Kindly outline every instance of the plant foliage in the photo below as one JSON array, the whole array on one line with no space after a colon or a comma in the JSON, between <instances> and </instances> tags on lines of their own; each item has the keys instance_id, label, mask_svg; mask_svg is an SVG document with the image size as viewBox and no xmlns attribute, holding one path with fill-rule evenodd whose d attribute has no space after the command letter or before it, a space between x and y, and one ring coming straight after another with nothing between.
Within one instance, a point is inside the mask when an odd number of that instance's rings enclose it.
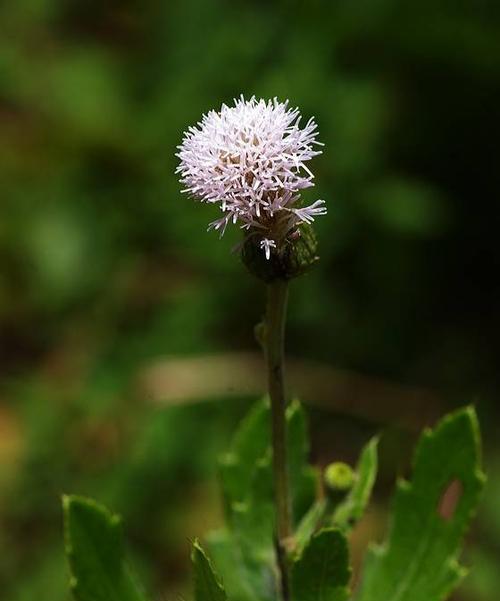
<instances>
[{"instance_id":1,"label":"plant foliage","mask_svg":"<svg viewBox=\"0 0 500 601\"><path fill-rule=\"evenodd\" d=\"M411 482L400 480L397 485L390 530L385 544L370 549L365 562L360 585L352 598L356 601L443 601L465 573L458 561L463 535L477 504L484 479L480 466L480 434L475 411L469 407L445 417L435 429L424 431L416 450ZM225 527L207 536L207 553L197 540L193 543L194 601L273 601L278 598L279 584L276 553L268 403L262 400L252 410L235 434L228 453L221 458L220 470L226 519ZM287 411L288 446L295 531L288 558L290 601L346 601L351 597L349 551L346 535L362 516L370 498L377 472L377 438L370 440L361 452L350 488L341 495L327 493L316 499L313 491L318 490L318 473L308 465L307 421L303 409L296 401ZM88 499L70 496L63 500L67 553L72 575L72 590L77 601L145 601L125 564L120 519Z\"/></svg>"},{"instance_id":2,"label":"plant foliage","mask_svg":"<svg viewBox=\"0 0 500 601\"><path fill-rule=\"evenodd\" d=\"M63 501L64 525L66 544L66 551L71 571L71 587L76 601L145 601L140 592L124 560L124 548L120 518L91 500L75 496L64 496Z\"/></svg>"},{"instance_id":3,"label":"plant foliage","mask_svg":"<svg viewBox=\"0 0 500 601\"><path fill-rule=\"evenodd\" d=\"M473 408L467 408L444 418L434 430L426 430L423 434L415 454L412 482L400 480L397 485L391 526L387 541L383 546L373 548L367 557L361 587L355 601L439 601L446 598L465 573L458 561L462 538L477 504L484 480L480 467L480 439L477 419Z\"/></svg>"}]
</instances>

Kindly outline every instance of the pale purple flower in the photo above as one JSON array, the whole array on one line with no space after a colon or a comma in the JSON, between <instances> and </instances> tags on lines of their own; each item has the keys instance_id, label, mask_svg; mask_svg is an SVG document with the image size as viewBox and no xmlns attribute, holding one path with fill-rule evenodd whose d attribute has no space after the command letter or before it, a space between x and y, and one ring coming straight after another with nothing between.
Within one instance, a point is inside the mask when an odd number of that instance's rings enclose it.
<instances>
[{"instance_id":1,"label":"pale purple flower","mask_svg":"<svg viewBox=\"0 0 500 601\"><path fill-rule=\"evenodd\" d=\"M293 208L291 209L301 222L304 222L309 224L313 222L315 216L321 215L325 215L327 211L325 205L324 207L325 201L323 200L317 200L311 205L307 207L299 208Z\"/></svg>"},{"instance_id":2,"label":"pale purple flower","mask_svg":"<svg viewBox=\"0 0 500 601\"><path fill-rule=\"evenodd\" d=\"M271 252L271 248L276 248L276 244L274 240L263 238L260 242L260 248L264 250L266 258L266 259L270 259Z\"/></svg>"},{"instance_id":3,"label":"pale purple flower","mask_svg":"<svg viewBox=\"0 0 500 601\"><path fill-rule=\"evenodd\" d=\"M253 97L247 102L242 95L231 107L223 104L219 112L209 111L195 127L190 127L185 133L177 155L181 161L176 171L186 192L199 201L218 204L223 216L209 224L209 229L215 229L222 236L230 223L239 225L261 239L259 244L269 260L272 250L280 253L290 236L302 222L310 224L316 216L327 213L322 199L307 207L300 207L300 191L313 185L313 175L306 163L321 152L315 148L322 144L316 140L317 126L312 118L300 129L301 116L298 109L289 108L288 101L282 103L275 99L267 101Z\"/></svg>"}]
</instances>

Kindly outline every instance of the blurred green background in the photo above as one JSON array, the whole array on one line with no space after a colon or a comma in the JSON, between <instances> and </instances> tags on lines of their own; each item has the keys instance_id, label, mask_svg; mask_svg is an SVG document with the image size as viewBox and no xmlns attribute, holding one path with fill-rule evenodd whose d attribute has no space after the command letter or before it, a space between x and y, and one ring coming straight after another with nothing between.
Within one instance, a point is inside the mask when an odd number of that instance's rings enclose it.
<instances>
[{"instance_id":1,"label":"blurred green background","mask_svg":"<svg viewBox=\"0 0 500 601\"><path fill-rule=\"evenodd\" d=\"M215 463L238 419L263 389L253 327L261 316L265 293L230 251L240 234L232 231L221 241L205 227L216 211L181 196L174 153L184 130L208 110L241 94L288 99L308 117L315 114L325 150L312 164L318 185L306 195L327 200L329 214L316 223L322 260L314 271L292 285L287 345L292 392L299 392L310 411L314 461L321 464L335 457L351 461L372 431L383 430L382 467L373 508L354 536L356 565L367 537L381 537L394 476L408 472L408 456L419 429L453 407L475 401L482 420L489 485L467 546L467 561L475 566L455 598L464 601L493 601L500 586L500 479L498 342L500 326L498 213L500 113L500 5L499 1L372 0L246 1L237 0L119 1L8 0L0 5L0 586L3 601L66 600L68 577L62 547L60 496L64 491L90 495L124 515L131 555L152 598L189 597L189 539L221 522Z\"/></svg>"}]
</instances>

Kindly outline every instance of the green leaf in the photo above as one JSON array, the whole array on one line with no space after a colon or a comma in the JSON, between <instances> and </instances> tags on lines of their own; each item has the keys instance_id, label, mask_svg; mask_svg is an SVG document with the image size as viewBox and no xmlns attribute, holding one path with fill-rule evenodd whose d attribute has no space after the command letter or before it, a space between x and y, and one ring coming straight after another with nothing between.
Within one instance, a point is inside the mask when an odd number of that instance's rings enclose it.
<instances>
[{"instance_id":1,"label":"green leaf","mask_svg":"<svg viewBox=\"0 0 500 601\"><path fill-rule=\"evenodd\" d=\"M220 459L220 470L228 529L220 533L217 544L210 546L222 560L219 564L231 595L232 601L245 601L249 599L256 601L270 601L274 595L274 524L275 520L271 454L270 453L270 409L268 400L262 400L255 405L241 423L234 436L229 452Z\"/></svg>"},{"instance_id":2,"label":"green leaf","mask_svg":"<svg viewBox=\"0 0 500 601\"><path fill-rule=\"evenodd\" d=\"M294 524L299 522L313 502L316 494L318 473L308 462L310 449L307 418L304 410L299 401L295 400L289 406L286 413L287 425L287 442L291 492Z\"/></svg>"},{"instance_id":3,"label":"green leaf","mask_svg":"<svg viewBox=\"0 0 500 601\"><path fill-rule=\"evenodd\" d=\"M254 406L240 424L233 439L229 452L222 456L219 464L224 497L227 507L234 503L243 502L251 491L251 485L256 464L266 453L270 444L270 415L269 404L267 400L261 400Z\"/></svg>"},{"instance_id":4,"label":"green leaf","mask_svg":"<svg viewBox=\"0 0 500 601\"><path fill-rule=\"evenodd\" d=\"M262 400L255 405L241 423L233 439L229 452L220 458L220 471L226 508L234 503L247 502L249 497L254 494L253 488L257 466L260 461L267 461L271 449L270 414L269 400ZM298 401L293 401L287 409L287 443L290 472L290 481L295 519L302 517L314 498L316 488L317 472L308 464L309 442L305 412ZM268 488L268 493L272 501L272 488Z\"/></svg>"},{"instance_id":5,"label":"green leaf","mask_svg":"<svg viewBox=\"0 0 500 601\"><path fill-rule=\"evenodd\" d=\"M294 536L295 538L296 548L298 552L301 552L319 526L323 523L328 513L330 505L328 499L324 498L315 502L304 516L298 526Z\"/></svg>"},{"instance_id":6,"label":"green leaf","mask_svg":"<svg viewBox=\"0 0 500 601\"><path fill-rule=\"evenodd\" d=\"M366 445L363 449L356 467L356 479L354 484L344 500L336 507L333 517L333 523L337 526L343 529L347 529L355 524L362 516L369 501L376 477L378 465L377 446L378 448L378 438L374 436Z\"/></svg>"},{"instance_id":7,"label":"green leaf","mask_svg":"<svg viewBox=\"0 0 500 601\"><path fill-rule=\"evenodd\" d=\"M195 540L192 551L192 560L194 568L194 577L195 601L227 601L227 597L224 588L220 583L213 569L210 561L198 541Z\"/></svg>"},{"instance_id":8,"label":"green leaf","mask_svg":"<svg viewBox=\"0 0 500 601\"><path fill-rule=\"evenodd\" d=\"M224 575L224 587L231 601L262 601L275 599L274 588L262 578L262 567L255 562L251 562L243 557L240 543L235 540L232 532L227 529L222 529L208 534L206 543L208 551L216 564L220 573Z\"/></svg>"},{"instance_id":9,"label":"green leaf","mask_svg":"<svg viewBox=\"0 0 500 601\"><path fill-rule=\"evenodd\" d=\"M356 601L439 601L444 600L464 574L464 569L458 564L458 556L463 536L477 503L485 479L480 468L480 437L477 419L473 408L466 408L444 418L433 431L427 430L422 436L415 455L412 482L399 481L395 497L392 524L385 545L372 550L366 560L360 589L356 597Z\"/></svg>"},{"instance_id":10,"label":"green leaf","mask_svg":"<svg viewBox=\"0 0 500 601\"><path fill-rule=\"evenodd\" d=\"M268 445L265 453L253 466L248 493L242 502L232 504L231 521L235 535L240 541L244 556L268 565L272 564L275 559L274 539L275 535L275 509L274 502L272 452ZM309 450L306 416L299 403L295 401L287 408L288 452L291 494L295 512L303 515L305 509L313 503L316 486L315 473L310 470L307 461ZM269 419L269 410L265 416Z\"/></svg>"},{"instance_id":11,"label":"green leaf","mask_svg":"<svg viewBox=\"0 0 500 601\"><path fill-rule=\"evenodd\" d=\"M331 528L322 530L311 538L298 559L292 566L291 575L291 592L293 601L345 601L349 594L348 586L351 575L349 563L347 540L340 530Z\"/></svg>"},{"instance_id":12,"label":"green leaf","mask_svg":"<svg viewBox=\"0 0 500 601\"><path fill-rule=\"evenodd\" d=\"M75 496L63 496L63 505L66 554L68 558L71 572L71 587L76 601L143 601L144 597L139 591L124 561L124 545L120 518L116 515L112 514L105 508L91 500Z\"/></svg>"},{"instance_id":13,"label":"green leaf","mask_svg":"<svg viewBox=\"0 0 500 601\"><path fill-rule=\"evenodd\" d=\"M258 462L254 474L251 492L244 503L234 504L231 521L235 535L240 542L244 555L267 564L274 560L274 534L275 514L272 473L272 462L269 454Z\"/></svg>"},{"instance_id":14,"label":"green leaf","mask_svg":"<svg viewBox=\"0 0 500 601\"><path fill-rule=\"evenodd\" d=\"M275 543L275 515L269 402L265 400L256 404L237 430L228 453L223 457L220 464L228 529L223 539L215 549L223 558L220 568L232 600L254 598L261 601L274 600L276 593L275 578L276 566ZM290 470L290 486L295 516L302 516L313 501L316 488L316 472L307 464L309 448L306 416L299 403L295 401L287 408L287 445ZM240 575L244 587L233 586L235 573Z\"/></svg>"},{"instance_id":15,"label":"green leaf","mask_svg":"<svg viewBox=\"0 0 500 601\"><path fill-rule=\"evenodd\" d=\"M275 513L272 476L272 462L270 452L257 463L251 487L251 492L244 503L237 503L233 504L230 524L233 541L236 545L233 551L234 557L240 557L243 562L245 571L250 574L250 581L254 594L259 601L270 601L276 598L275 582L276 560L274 542L274 535Z\"/></svg>"}]
</instances>

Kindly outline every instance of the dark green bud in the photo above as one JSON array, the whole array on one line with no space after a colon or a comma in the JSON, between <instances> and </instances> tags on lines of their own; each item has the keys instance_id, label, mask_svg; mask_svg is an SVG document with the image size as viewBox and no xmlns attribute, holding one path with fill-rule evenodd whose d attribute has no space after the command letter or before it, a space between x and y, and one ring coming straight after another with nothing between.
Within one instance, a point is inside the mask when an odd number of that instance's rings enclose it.
<instances>
[{"instance_id":1,"label":"dark green bud","mask_svg":"<svg viewBox=\"0 0 500 601\"><path fill-rule=\"evenodd\" d=\"M279 279L289 280L304 273L315 263L319 260L317 254L317 240L313 228L307 224L302 224L287 236L277 249L272 251L268 260L260 245L261 237L258 230L252 230L246 235L242 249L242 259L249 272L267 283Z\"/></svg>"}]
</instances>

